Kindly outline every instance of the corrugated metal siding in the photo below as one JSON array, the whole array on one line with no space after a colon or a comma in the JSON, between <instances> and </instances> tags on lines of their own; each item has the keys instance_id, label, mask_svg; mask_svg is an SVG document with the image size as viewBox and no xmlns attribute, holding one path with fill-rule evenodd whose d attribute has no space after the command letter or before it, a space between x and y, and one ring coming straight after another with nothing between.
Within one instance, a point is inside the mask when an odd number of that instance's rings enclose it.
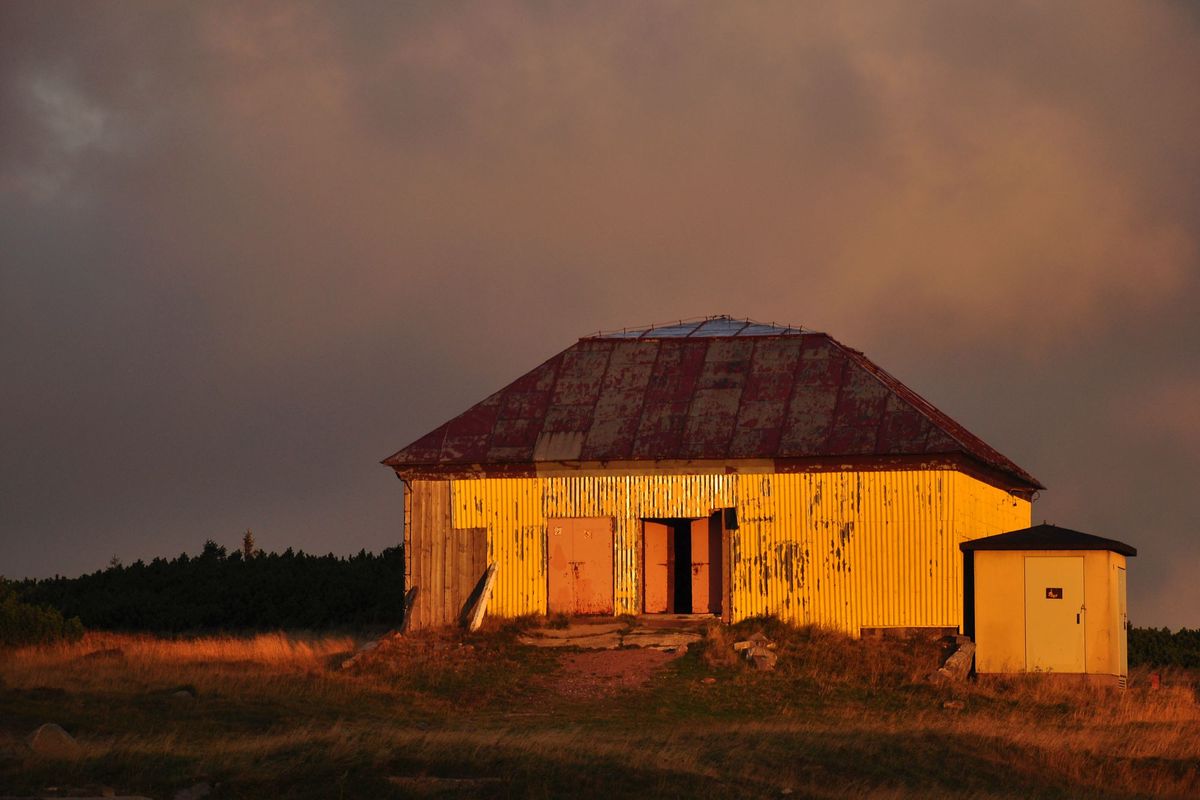
<instances>
[{"instance_id":1,"label":"corrugated metal siding","mask_svg":"<svg viewBox=\"0 0 1200 800\"><path fill-rule=\"evenodd\" d=\"M816 623L857 633L864 626L958 626L961 621L961 556L956 545L962 540L1029 525L1030 503L950 469L898 471L733 475L728 474L464 479L451 481L452 527L487 529L490 559L498 565L491 613L507 616L546 612L546 520L555 517L612 517L614 521L614 613L641 613L641 519L655 517L702 517L719 508L737 507L740 528L731 537L731 594L733 620L769 613L795 623Z\"/></svg>"},{"instance_id":2,"label":"corrugated metal siding","mask_svg":"<svg viewBox=\"0 0 1200 800\"><path fill-rule=\"evenodd\" d=\"M488 559L498 565L489 612L503 616L516 616L528 613L546 613L547 563L545 544L546 517L542 511L542 488L537 479L482 479L451 482L451 502L452 524L456 527L482 527L488 531Z\"/></svg>"},{"instance_id":3,"label":"corrugated metal siding","mask_svg":"<svg viewBox=\"0 0 1200 800\"><path fill-rule=\"evenodd\" d=\"M957 503L955 517L955 529L959 542L1030 527L1032 506L1031 502L996 487L977 481L966 475L955 472Z\"/></svg>"},{"instance_id":4,"label":"corrugated metal siding","mask_svg":"<svg viewBox=\"0 0 1200 800\"><path fill-rule=\"evenodd\" d=\"M790 525L799 527L813 556L803 596L810 610L805 621L857 632L862 626L937 626L958 624L957 574L961 568L951 534L952 474L945 471L905 471L899 472L806 474L786 487L800 515L789 518Z\"/></svg>"},{"instance_id":5,"label":"corrugated metal siding","mask_svg":"<svg viewBox=\"0 0 1200 800\"><path fill-rule=\"evenodd\" d=\"M734 541L732 590L734 619L770 613L796 623L815 623L856 632L863 626L928 626L957 624L961 605L958 595L961 564L951 526L954 474L946 471L901 471L786 474L742 479L739 512L743 522Z\"/></svg>"},{"instance_id":6,"label":"corrugated metal siding","mask_svg":"<svg viewBox=\"0 0 1200 800\"><path fill-rule=\"evenodd\" d=\"M451 480L452 518L454 527L483 527L488 530L489 558L498 565L492 600L495 613L507 616L546 612L546 583L545 520L557 517L612 517L614 521L614 605L616 614L641 612L640 566L641 519L648 517L706 517L713 509L735 505L734 475L664 475Z\"/></svg>"}]
</instances>

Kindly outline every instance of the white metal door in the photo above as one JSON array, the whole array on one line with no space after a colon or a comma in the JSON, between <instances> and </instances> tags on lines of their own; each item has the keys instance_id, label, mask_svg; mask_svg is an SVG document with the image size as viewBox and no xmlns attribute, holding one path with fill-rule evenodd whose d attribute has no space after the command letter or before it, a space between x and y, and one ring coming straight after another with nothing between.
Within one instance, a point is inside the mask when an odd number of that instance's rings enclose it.
<instances>
[{"instance_id":1,"label":"white metal door","mask_svg":"<svg viewBox=\"0 0 1200 800\"><path fill-rule=\"evenodd\" d=\"M1027 557L1025 565L1026 670L1066 673L1085 673L1085 644L1084 559L1080 556Z\"/></svg>"}]
</instances>

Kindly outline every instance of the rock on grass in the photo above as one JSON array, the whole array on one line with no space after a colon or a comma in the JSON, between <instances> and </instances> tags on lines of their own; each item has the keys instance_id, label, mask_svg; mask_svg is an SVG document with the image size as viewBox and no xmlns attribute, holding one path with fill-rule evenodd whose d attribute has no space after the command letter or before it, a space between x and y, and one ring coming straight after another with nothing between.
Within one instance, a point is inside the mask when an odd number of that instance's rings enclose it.
<instances>
[{"instance_id":1,"label":"rock on grass","mask_svg":"<svg viewBox=\"0 0 1200 800\"><path fill-rule=\"evenodd\" d=\"M30 747L37 754L52 758L67 759L78 757L81 748L74 738L61 727L54 723L46 723L39 727L34 733L30 741Z\"/></svg>"}]
</instances>

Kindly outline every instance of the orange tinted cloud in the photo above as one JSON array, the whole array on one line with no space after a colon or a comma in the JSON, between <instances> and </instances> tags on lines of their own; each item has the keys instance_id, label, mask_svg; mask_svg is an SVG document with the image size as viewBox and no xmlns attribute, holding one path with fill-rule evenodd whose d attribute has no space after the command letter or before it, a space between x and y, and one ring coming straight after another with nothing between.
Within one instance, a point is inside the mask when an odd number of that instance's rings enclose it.
<instances>
[{"instance_id":1,"label":"orange tinted cloud","mask_svg":"<svg viewBox=\"0 0 1200 800\"><path fill-rule=\"evenodd\" d=\"M183 12L191 61L156 51L147 76L128 75L130 57L94 54L124 73L107 96L63 81L83 104L158 137L177 137L208 175L193 183L186 214L217 257L225 244L252 259L253 269L211 266L215 302L235 317L250 307L325 305L333 323L359 329L389 318L401 293L466 300L481 280L530 303L550 298L562 273L581 273L597 320L648 318L714 310L713 286L734 306L840 329L839 320L855 316L855 336L875 336L893 326L936 320L931 346L952 336L985 340L1020 327L1034 346L1109 324L1121 309L1144 311L1173 298L1196 270L1197 226L1192 207L1164 202L1164 193L1189 199L1200 163L1187 132L1200 128L1200 103L1188 77L1200 73L1194 26L1176 6L1126 4L962 10L936 3L824 7L683 5L536 8L514 3L381 13L376 32L348 11L311 5L209 6ZM482 303L470 311L500 324L505 314ZM186 165L162 165L185 180L196 178ZM233 220L219 207L245 204ZM61 128L61 111L40 121Z\"/></svg>"},{"instance_id":2,"label":"orange tinted cloud","mask_svg":"<svg viewBox=\"0 0 1200 800\"><path fill-rule=\"evenodd\" d=\"M589 330L709 313L742 314L821 327L871 353L895 353L926 370L920 389L967 385L955 414L989 422L1000 413L989 395L970 396L964 362L980 382L1003 355L1009 407L1037 392L1037 406L1108 412L1108 377L1075 363L1196 308L1200 218L1199 14L1185 3L773 3L490 4L255 3L0 7L0 342L0 359L15 390L0 397L8 449L0 459L0 484L22 488L0 506L0 524L48 551L13 543L0 561L42 570L60 556L98 564L125 546L143 555L192 547L219 528L273 525L321 548L331 527L367 532L349 548L393 541L395 492L373 462ZM1030 422L997 448L1034 453L1073 446L1058 430ZM1064 495L1094 498L1100 468L1086 463L1063 473ZM1185 360L1197 334L1186 329L1157 348ZM1028 372L1050 364L1079 378L1059 384ZM1143 365L1147 384L1164 379L1173 358ZM77 529L101 544L82 555ZM1163 476L1146 469L1143 492Z\"/></svg>"}]
</instances>

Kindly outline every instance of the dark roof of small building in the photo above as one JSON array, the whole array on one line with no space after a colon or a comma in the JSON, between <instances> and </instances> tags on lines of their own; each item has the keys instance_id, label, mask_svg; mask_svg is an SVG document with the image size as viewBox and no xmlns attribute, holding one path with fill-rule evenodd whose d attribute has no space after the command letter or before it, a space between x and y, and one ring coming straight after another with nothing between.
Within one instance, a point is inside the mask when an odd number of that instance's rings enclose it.
<instances>
[{"instance_id":1,"label":"dark roof of small building","mask_svg":"<svg viewBox=\"0 0 1200 800\"><path fill-rule=\"evenodd\" d=\"M600 333L585 338L382 462L394 468L447 469L477 465L520 466L559 462L815 459L896 456L963 456L1004 475L1023 488L1044 488L1033 477L864 356L827 335L788 325L765 324L723 316L646 328Z\"/></svg>"},{"instance_id":2,"label":"dark roof of small building","mask_svg":"<svg viewBox=\"0 0 1200 800\"><path fill-rule=\"evenodd\" d=\"M1137 556L1137 549L1122 542L1047 524L1042 524L1028 528L981 538L961 543L960 548L965 552L981 550L1105 550L1131 557Z\"/></svg>"}]
</instances>

